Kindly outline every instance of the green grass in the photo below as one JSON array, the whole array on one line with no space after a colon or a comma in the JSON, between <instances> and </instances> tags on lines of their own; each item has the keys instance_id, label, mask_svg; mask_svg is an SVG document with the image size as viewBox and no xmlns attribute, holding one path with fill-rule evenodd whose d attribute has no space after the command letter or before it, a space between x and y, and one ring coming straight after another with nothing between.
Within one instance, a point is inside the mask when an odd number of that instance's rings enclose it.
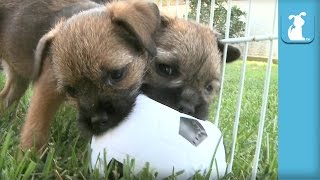
<instances>
[{"instance_id":1,"label":"green grass","mask_svg":"<svg viewBox=\"0 0 320 180\"><path fill-rule=\"evenodd\" d=\"M52 127L50 140L45 152L40 155L31 150L23 153L17 147L19 138L19 134L31 94L30 89L23 98L19 104L16 113L12 111L0 119L0 179L99 179L99 175L97 171L91 170L89 164L90 156L88 140L83 139L79 134L75 119L76 119L75 110L71 107L66 105L61 108ZM257 136L266 64L261 62L253 62L249 61L247 65L247 69L240 120L240 123L237 140L236 151L231 179L246 179L250 177L252 162L254 154ZM267 112L259 166L259 179L277 179L278 161L278 122L278 65L273 65ZM219 126L223 132L227 153L230 154L231 139L236 105L240 74L241 65L241 61L233 63L226 66L226 78ZM139 175L135 176L131 173L133 166L132 161L127 161L126 165L123 171L125 179L154 179L154 173L151 173L147 166ZM213 103L209 119L213 119L215 112L215 103ZM2 87L4 82L4 78L2 74L0 77L0 86ZM195 179L205 179L203 175L196 174Z\"/></svg>"},{"instance_id":2,"label":"green grass","mask_svg":"<svg viewBox=\"0 0 320 180\"><path fill-rule=\"evenodd\" d=\"M240 120L238 132L235 156L233 168L234 179L246 179L250 174L256 146L256 142L258 130L264 83L266 69L267 63L259 62L249 61L247 66L241 110ZM259 172L258 176L262 179L277 179L278 171L278 89L278 65L272 65L272 71L266 117L264 128L264 134L262 144L262 150L260 154ZM219 126L224 136L224 140L228 155L230 155L232 135L236 110L237 96L239 90L240 74L242 62L240 61L226 66L226 72L223 95ZM216 102L211 107L210 119L214 119Z\"/></svg>"}]
</instances>

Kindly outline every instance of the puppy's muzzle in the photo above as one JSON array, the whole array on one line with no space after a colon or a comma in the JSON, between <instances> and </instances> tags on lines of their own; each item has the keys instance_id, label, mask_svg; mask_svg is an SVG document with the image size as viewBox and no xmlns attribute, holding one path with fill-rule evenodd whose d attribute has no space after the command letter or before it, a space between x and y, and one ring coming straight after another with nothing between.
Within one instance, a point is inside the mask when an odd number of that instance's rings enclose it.
<instances>
[{"instance_id":1,"label":"puppy's muzzle","mask_svg":"<svg viewBox=\"0 0 320 180\"><path fill-rule=\"evenodd\" d=\"M177 107L179 112L181 112L185 114L192 115L194 115L195 111L195 106L190 103L185 102L181 101L183 102L179 102L178 107Z\"/></svg>"},{"instance_id":2,"label":"puppy's muzzle","mask_svg":"<svg viewBox=\"0 0 320 180\"><path fill-rule=\"evenodd\" d=\"M124 98L124 97L113 99L109 97L105 97L94 102L93 104L92 102L82 103L79 107L78 121L79 123L80 129L85 136L99 135L113 128L125 119L131 111L135 101L135 97L128 97ZM109 99L108 101L104 101L104 99Z\"/></svg>"},{"instance_id":3,"label":"puppy's muzzle","mask_svg":"<svg viewBox=\"0 0 320 180\"><path fill-rule=\"evenodd\" d=\"M108 120L109 120L107 113L99 113L101 114L97 114L92 117L91 118L91 125L93 129L103 129L107 128L108 124Z\"/></svg>"}]
</instances>

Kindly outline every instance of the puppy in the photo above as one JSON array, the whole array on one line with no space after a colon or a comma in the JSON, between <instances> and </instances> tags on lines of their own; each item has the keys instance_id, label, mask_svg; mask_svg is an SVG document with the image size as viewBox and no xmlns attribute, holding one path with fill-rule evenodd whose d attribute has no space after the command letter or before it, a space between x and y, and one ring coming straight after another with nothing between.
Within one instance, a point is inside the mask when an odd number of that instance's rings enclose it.
<instances>
[{"instance_id":1,"label":"puppy","mask_svg":"<svg viewBox=\"0 0 320 180\"><path fill-rule=\"evenodd\" d=\"M49 30L54 26L61 17L65 17L67 18L81 11L96 7L100 6L99 5L90 1L74 0L43 1L39 0L22 1L20 0L1 0L0 5L0 59L3 59L2 64L6 72L7 79L4 87L0 94L1 101L0 105L1 113L14 103L17 102L24 93L28 86L35 68L34 67L34 51L40 38Z\"/></svg>"},{"instance_id":2,"label":"puppy","mask_svg":"<svg viewBox=\"0 0 320 180\"><path fill-rule=\"evenodd\" d=\"M222 64L222 54L225 45L218 40L218 33L211 30L205 26L178 18L174 18L162 15L161 27L156 36L156 44L158 52L157 57L148 68L148 73L146 74L142 88L143 93L155 100L172 108L200 119L208 119L209 106L213 100L215 94L220 87L221 72ZM239 58L241 54L238 48L228 45L227 57L226 62L229 63ZM102 3L110 2L112 0L94 0L95 2Z\"/></svg>"},{"instance_id":3,"label":"puppy","mask_svg":"<svg viewBox=\"0 0 320 180\"><path fill-rule=\"evenodd\" d=\"M0 52L7 78L5 86L0 95L3 107L7 108L13 103L19 100L25 91L31 79L35 79L31 101L21 135L20 145L24 150L34 145L38 150L45 144L48 138L49 126L57 110L63 101L70 99L76 106L79 112L78 119L83 129L90 133L99 134L117 125L130 112L141 85L147 61L157 54L153 37L160 24L160 17L158 7L153 3L138 1L114 2L103 6L84 0L51 0L13 1L5 0L0 3L1 17L0 41L1 47Z\"/></svg>"},{"instance_id":4,"label":"puppy","mask_svg":"<svg viewBox=\"0 0 320 180\"><path fill-rule=\"evenodd\" d=\"M220 88L222 61L222 53L225 46L217 38L217 33L205 26L178 18L173 18L162 15L161 26L156 35L157 56L149 67L142 86L143 93L155 100L172 108L200 119L208 119L209 106L213 100L215 93ZM239 58L240 54L240 50L230 45L229 44L227 54L227 63L231 62Z\"/></svg>"},{"instance_id":5,"label":"puppy","mask_svg":"<svg viewBox=\"0 0 320 180\"><path fill-rule=\"evenodd\" d=\"M157 57L152 63L144 79L144 83L141 89L144 94L155 100L172 108L200 119L208 119L209 106L213 100L215 94L220 87L221 72L222 64L222 54L225 45L218 40L218 33L211 30L206 26L181 19L167 16L163 14L160 28L156 36L156 44L158 52ZM241 54L239 49L228 44L227 58L225 62L229 63L239 58ZM113 0L92 0L98 3L106 3Z\"/></svg>"}]
</instances>

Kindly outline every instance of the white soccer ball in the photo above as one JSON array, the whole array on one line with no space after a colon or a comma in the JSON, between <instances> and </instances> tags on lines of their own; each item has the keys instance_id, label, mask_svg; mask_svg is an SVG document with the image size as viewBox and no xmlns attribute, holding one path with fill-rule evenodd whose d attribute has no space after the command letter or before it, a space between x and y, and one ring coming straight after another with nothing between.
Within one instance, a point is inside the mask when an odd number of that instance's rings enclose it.
<instances>
[{"instance_id":1,"label":"white soccer ball","mask_svg":"<svg viewBox=\"0 0 320 180\"><path fill-rule=\"evenodd\" d=\"M116 127L99 136L92 137L91 148L92 149L91 162L93 168L98 168L102 175L104 174L104 164L108 164L113 159L121 163L129 157L135 160L135 166L134 173L139 173L148 162L152 170L158 173L157 178L161 179L172 175L173 167L175 172L184 170L183 174L176 177L179 179L187 179L193 176L197 171L202 174L209 171L212 159L214 158L210 179L217 179L219 173L220 178L224 176L226 171L226 163L225 150L222 135L220 131L215 125L208 121L199 120L195 118L179 112L157 102L143 95L139 95L132 111L126 119ZM102 162L105 158L107 162ZM106 153L106 157L102 156Z\"/></svg>"}]
</instances>

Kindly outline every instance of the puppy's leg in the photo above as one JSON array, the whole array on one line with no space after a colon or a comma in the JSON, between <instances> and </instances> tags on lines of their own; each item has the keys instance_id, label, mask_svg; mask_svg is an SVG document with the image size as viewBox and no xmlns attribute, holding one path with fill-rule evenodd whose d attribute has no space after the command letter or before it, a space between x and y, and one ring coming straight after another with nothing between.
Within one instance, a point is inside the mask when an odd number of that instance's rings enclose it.
<instances>
[{"instance_id":1,"label":"puppy's leg","mask_svg":"<svg viewBox=\"0 0 320 180\"><path fill-rule=\"evenodd\" d=\"M20 99L28 88L29 80L26 78L24 78L16 73L11 66L5 62L7 61L2 60L2 64L4 71L6 75L6 82L4 87L0 94L0 114L1 114L14 103L19 101Z\"/></svg>"},{"instance_id":2,"label":"puppy's leg","mask_svg":"<svg viewBox=\"0 0 320 180\"><path fill-rule=\"evenodd\" d=\"M33 92L25 123L22 130L21 137L20 147L23 149L28 149L34 146L38 151L44 145L45 145L48 139L49 128L52 121L56 112L63 101L64 100L64 96L60 94L56 91L56 82L55 82L51 71L47 69L48 71L41 74L41 75L34 85Z\"/></svg>"}]
</instances>

